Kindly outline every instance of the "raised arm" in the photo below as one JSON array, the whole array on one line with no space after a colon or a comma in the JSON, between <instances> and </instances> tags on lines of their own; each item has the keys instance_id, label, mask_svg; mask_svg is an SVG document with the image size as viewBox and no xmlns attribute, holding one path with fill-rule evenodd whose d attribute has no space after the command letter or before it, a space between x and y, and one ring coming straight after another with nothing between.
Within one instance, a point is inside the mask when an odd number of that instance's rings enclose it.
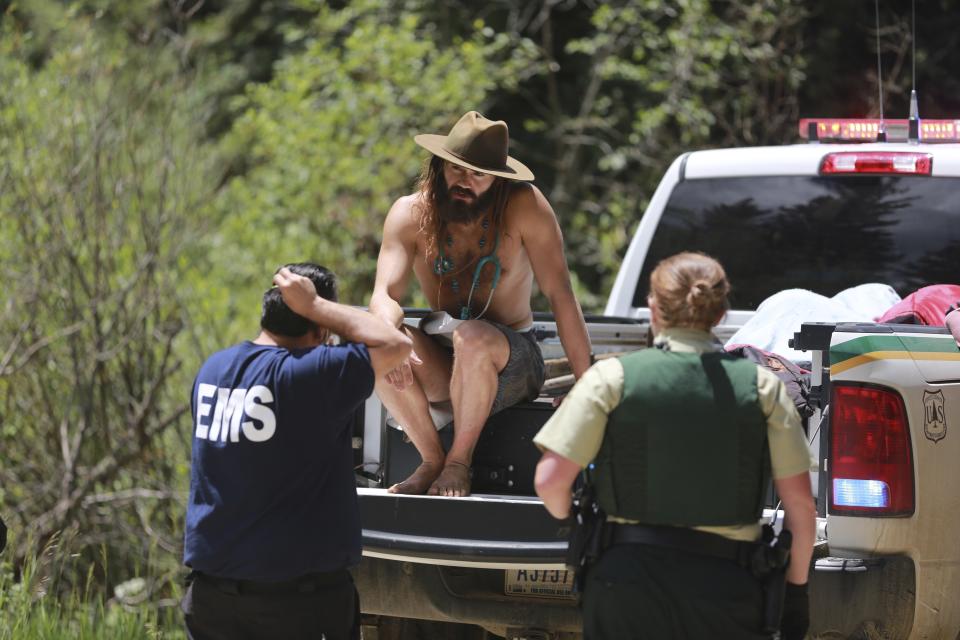
<instances>
[{"instance_id":1,"label":"raised arm","mask_svg":"<svg viewBox=\"0 0 960 640\"><path fill-rule=\"evenodd\" d=\"M575 377L579 378L590 367L590 342L580 306L574 295L564 251L562 235L556 216L547 200L535 186L520 196L529 200L524 202L525 214L523 218L522 240L533 269L539 288L548 299L556 321L560 340Z\"/></svg>"},{"instance_id":2,"label":"raised arm","mask_svg":"<svg viewBox=\"0 0 960 640\"><path fill-rule=\"evenodd\" d=\"M348 341L362 343L368 347L375 375L385 374L396 367L411 355L412 342L408 336L369 313L356 308L330 301L318 296L311 279L295 274L285 267L276 272L273 280L281 292L285 303L296 313L332 331Z\"/></svg>"},{"instance_id":3,"label":"raised arm","mask_svg":"<svg viewBox=\"0 0 960 640\"><path fill-rule=\"evenodd\" d=\"M384 226L382 242L378 258L374 289L369 305L370 312L394 327L400 327L404 316L400 302L407 288L416 252L416 243L417 223L413 209L416 195L399 198L389 210Z\"/></svg>"}]
</instances>

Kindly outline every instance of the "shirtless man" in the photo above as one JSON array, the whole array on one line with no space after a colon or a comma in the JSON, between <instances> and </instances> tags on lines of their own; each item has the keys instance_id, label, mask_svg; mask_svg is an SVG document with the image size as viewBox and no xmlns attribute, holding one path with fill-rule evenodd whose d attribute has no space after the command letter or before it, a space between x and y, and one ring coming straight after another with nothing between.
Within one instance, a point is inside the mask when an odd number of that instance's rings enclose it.
<instances>
[{"instance_id":1,"label":"shirtless man","mask_svg":"<svg viewBox=\"0 0 960 640\"><path fill-rule=\"evenodd\" d=\"M470 494L470 469L474 448L488 416L516 403L536 397L545 377L542 355L530 330L533 320L530 302L533 278L548 299L556 319L560 339L576 378L589 368L590 345L581 310L573 294L558 221L545 196L529 182L534 176L523 164L508 156L508 132L505 122L488 120L476 112L467 112L446 135L416 135L415 142L432 153L420 177L417 192L397 199L386 217L370 311L397 328L403 323L401 304L412 271L431 307L466 321L454 329L452 351L416 329L404 328L413 341L414 355L376 383L376 391L386 407L403 428L421 455L422 463L409 478L389 488L393 493L465 496ZM429 403L451 400L454 416L454 441L446 455L429 412Z\"/></svg>"}]
</instances>

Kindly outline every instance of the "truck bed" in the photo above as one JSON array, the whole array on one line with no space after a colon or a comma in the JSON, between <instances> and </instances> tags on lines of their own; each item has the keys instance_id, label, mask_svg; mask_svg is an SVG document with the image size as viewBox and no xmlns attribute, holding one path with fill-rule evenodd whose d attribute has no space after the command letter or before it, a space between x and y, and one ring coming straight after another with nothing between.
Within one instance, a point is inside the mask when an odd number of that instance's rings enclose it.
<instances>
[{"instance_id":1,"label":"truck bed","mask_svg":"<svg viewBox=\"0 0 960 640\"><path fill-rule=\"evenodd\" d=\"M570 523L552 518L534 493L533 476L540 453L531 440L553 411L552 397L573 384L551 314L535 313L533 331L547 364L548 384L538 400L517 405L490 417L474 451L471 497L406 496L387 493L386 488L403 479L419 465L420 457L397 423L388 416L374 394L357 420L357 451L363 455L359 494L364 559L355 576L365 614L404 617L475 624L506 637L522 637L531 629L545 629L575 637L580 628L580 618L564 563ZM587 316L586 320L594 357L606 357L646 347L649 324L646 319ZM434 416L444 448L451 444L454 427L442 407L435 407ZM416 326L427 310L406 310L406 323Z\"/></svg>"}]
</instances>

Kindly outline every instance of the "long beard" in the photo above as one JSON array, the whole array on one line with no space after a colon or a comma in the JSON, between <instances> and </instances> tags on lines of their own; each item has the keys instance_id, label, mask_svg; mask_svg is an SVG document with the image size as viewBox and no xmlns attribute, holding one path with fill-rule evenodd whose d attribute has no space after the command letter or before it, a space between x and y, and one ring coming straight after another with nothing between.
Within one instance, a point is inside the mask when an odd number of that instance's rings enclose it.
<instances>
[{"instance_id":1,"label":"long beard","mask_svg":"<svg viewBox=\"0 0 960 640\"><path fill-rule=\"evenodd\" d=\"M444 188L440 198L440 219L446 222L461 223L473 222L490 208L494 200L495 185L491 185L485 192L478 197L471 192L462 190L458 192L469 194L472 198L465 200L452 198L449 189ZM454 186L454 190L460 189Z\"/></svg>"}]
</instances>

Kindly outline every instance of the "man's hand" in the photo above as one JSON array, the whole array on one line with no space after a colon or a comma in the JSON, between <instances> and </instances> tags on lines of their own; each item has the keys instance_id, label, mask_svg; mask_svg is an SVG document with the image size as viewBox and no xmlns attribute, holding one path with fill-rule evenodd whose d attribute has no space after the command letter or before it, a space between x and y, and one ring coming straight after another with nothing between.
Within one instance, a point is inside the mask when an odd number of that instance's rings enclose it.
<instances>
[{"instance_id":1,"label":"man's hand","mask_svg":"<svg viewBox=\"0 0 960 640\"><path fill-rule=\"evenodd\" d=\"M413 373L412 366L422 364L422 360L417 355L414 351L410 351L410 356L397 367L387 373L385 377L388 383L394 386L398 391L402 391L413 383Z\"/></svg>"},{"instance_id":2,"label":"man's hand","mask_svg":"<svg viewBox=\"0 0 960 640\"><path fill-rule=\"evenodd\" d=\"M954 308L946 314L945 324L955 340L959 348L960 346L960 308ZM960 306L958 302L956 306Z\"/></svg>"},{"instance_id":3,"label":"man's hand","mask_svg":"<svg viewBox=\"0 0 960 640\"><path fill-rule=\"evenodd\" d=\"M284 266L274 275L273 282L279 289L285 304L293 311L299 315L306 317L310 312L315 300L318 296L313 282L308 278L294 273Z\"/></svg>"},{"instance_id":4,"label":"man's hand","mask_svg":"<svg viewBox=\"0 0 960 640\"><path fill-rule=\"evenodd\" d=\"M797 585L787 581L786 585L781 623L781 639L786 640L802 640L806 635L810 624L809 608L808 584Z\"/></svg>"}]
</instances>

